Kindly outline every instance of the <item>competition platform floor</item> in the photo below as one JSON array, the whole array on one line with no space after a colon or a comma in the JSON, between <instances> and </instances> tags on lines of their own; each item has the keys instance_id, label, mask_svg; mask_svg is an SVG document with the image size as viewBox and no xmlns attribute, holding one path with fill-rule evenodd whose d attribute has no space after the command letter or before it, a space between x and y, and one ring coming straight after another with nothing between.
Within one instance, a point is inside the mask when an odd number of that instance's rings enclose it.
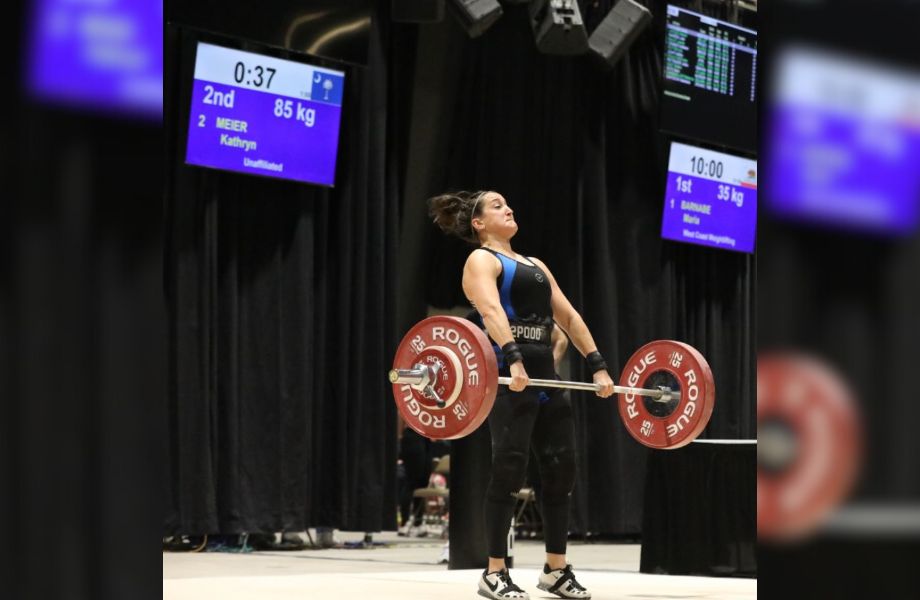
<instances>
[{"instance_id":1,"label":"competition platform floor","mask_svg":"<svg viewBox=\"0 0 920 600\"><path fill-rule=\"evenodd\" d=\"M293 552L224 553L220 552L184 553L163 553L163 600L198 600L214 598L224 600L263 600L333 598L364 598L386 600L471 600L477 598L478 570L448 570L445 564L438 564L444 542L425 538L399 538L394 532L376 533L373 539L388 545L361 549L339 548ZM633 544L590 543L570 542L568 558L575 567L581 583L591 590L594 599L649 599L740 600L757 598L756 580L752 579L652 575L639 573L640 546ZM512 571L513 580L534 599L557 598L536 588L537 575L543 560L543 547L540 541L517 540L515 547L515 567ZM335 532L339 543L361 541L364 534L356 532Z\"/></svg>"}]
</instances>

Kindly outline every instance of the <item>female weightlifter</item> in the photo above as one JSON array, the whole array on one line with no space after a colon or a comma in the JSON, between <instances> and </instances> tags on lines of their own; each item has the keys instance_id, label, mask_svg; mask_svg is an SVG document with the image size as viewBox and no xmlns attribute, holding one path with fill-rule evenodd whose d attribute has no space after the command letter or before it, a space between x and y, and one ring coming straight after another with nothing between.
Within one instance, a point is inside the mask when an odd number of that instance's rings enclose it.
<instances>
[{"instance_id":1,"label":"female weightlifter","mask_svg":"<svg viewBox=\"0 0 920 600\"><path fill-rule=\"evenodd\" d=\"M585 322L563 294L549 269L538 259L517 254L510 244L518 229L513 212L502 195L493 191L448 193L429 199L429 214L442 230L478 246L469 256L463 269L463 290L478 313L495 347L500 375L512 377L510 386L501 386L489 417L492 440L493 460L484 509L489 556L488 565L478 582L480 596L493 599L529 599L529 595L513 583L505 564L508 531L517 494L524 482L531 443L535 452L543 484L542 503L546 559L537 587L563 598L589 599L591 593L578 583L566 556L570 496L575 482L574 430L571 403L561 389L547 388L543 395L528 386L529 377L552 379L555 375L551 339L554 319L586 359L602 398L613 394L613 382Z\"/></svg>"}]
</instances>

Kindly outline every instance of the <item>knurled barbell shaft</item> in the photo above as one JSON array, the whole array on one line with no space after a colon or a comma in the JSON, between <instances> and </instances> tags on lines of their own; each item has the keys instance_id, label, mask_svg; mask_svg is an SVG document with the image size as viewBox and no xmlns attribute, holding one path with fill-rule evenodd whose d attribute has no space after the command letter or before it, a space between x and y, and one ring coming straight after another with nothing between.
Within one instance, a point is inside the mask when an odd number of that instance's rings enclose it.
<instances>
[{"instance_id":1,"label":"knurled barbell shaft","mask_svg":"<svg viewBox=\"0 0 920 600\"><path fill-rule=\"evenodd\" d=\"M645 396L665 402L675 399L680 400L680 391L646 389L614 385L614 392L620 394L628 394ZM557 380L537 379L529 379L529 385L540 387L549 387L587 391L597 391L602 387L598 384L594 383ZM425 380L425 371L419 367L414 369L394 369L389 372L389 382L396 384L419 385ZM510 385L512 378L499 376L497 381L501 385Z\"/></svg>"},{"instance_id":2,"label":"knurled barbell shaft","mask_svg":"<svg viewBox=\"0 0 920 600\"><path fill-rule=\"evenodd\" d=\"M558 380L535 379L531 378L528 385L540 387L549 387L587 391L599 391L602 387L598 384L594 383ZM655 399L661 399L664 395L668 396L667 402L672 398L679 399L680 393L677 391L670 391L630 387L614 385L614 392L618 394L629 394L649 397ZM509 377L501 377L497 378L500 385L510 385L512 379Z\"/></svg>"}]
</instances>

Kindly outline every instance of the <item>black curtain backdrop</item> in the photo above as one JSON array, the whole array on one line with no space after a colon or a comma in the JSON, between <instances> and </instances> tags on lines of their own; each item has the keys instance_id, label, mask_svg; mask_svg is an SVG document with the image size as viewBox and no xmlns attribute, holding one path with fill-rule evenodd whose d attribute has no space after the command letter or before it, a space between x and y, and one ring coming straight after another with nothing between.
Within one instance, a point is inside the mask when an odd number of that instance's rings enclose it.
<instances>
[{"instance_id":1,"label":"black curtain backdrop","mask_svg":"<svg viewBox=\"0 0 920 600\"><path fill-rule=\"evenodd\" d=\"M155 541L162 524L144 518L161 512L162 457L154 452L162 432L149 424L162 422L165 320L161 302L162 210L159 191L162 138L158 123L128 117L88 114L81 106L22 105L10 121L5 178L11 197L4 216L3 258L0 262L0 394L3 416L0 426L0 512L6 520L8 539L17 541L0 565L5 597L96 599L145 597L138 590L158 589L160 576L143 570L158 549ZM133 542L124 542L129 530Z\"/></svg>"},{"instance_id":2,"label":"black curtain backdrop","mask_svg":"<svg viewBox=\"0 0 920 600\"><path fill-rule=\"evenodd\" d=\"M167 164L165 288L170 317L168 418L169 508L165 525L166 533L230 533L303 529L309 526L329 526L352 530L377 531L395 527L396 409L385 377L397 339L393 324L398 211L396 165L399 111L388 111L388 46L385 17L375 20L367 69L348 67L335 189L189 167L183 164L196 33L176 27L168 28L166 50Z\"/></svg>"},{"instance_id":3,"label":"black curtain backdrop","mask_svg":"<svg viewBox=\"0 0 920 600\"><path fill-rule=\"evenodd\" d=\"M681 575L757 577L756 546L756 446L752 444L690 444L679 452L659 452L650 454L645 485L645 511L643 522L640 572Z\"/></svg>"},{"instance_id":4,"label":"black curtain backdrop","mask_svg":"<svg viewBox=\"0 0 920 600\"><path fill-rule=\"evenodd\" d=\"M587 323L618 380L618 371L634 351L651 339L668 338L686 341L705 354L715 375L717 403L704 438L755 438L754 342L755 256L664 241L660 237L669 140L657 132L665 3L652 2L655 24L641 36L614 71L606 71L588 57L553 57L538 53L524 7L504 5L505 14L483 37L461 43L452 50L463 53L451 87L457 92L445 103L453 125L433 135L450 137L448 159L432 170L443 173L428 193L452 189L493 189L502 192L515 210L520 229L513 243L518 252L543 258ZM642 497L647 450L633 441L621 425L615 404L574 392L578 436L579 472L573 511L572 531L634 535L641 531ZM470 248L461 242L446 238L430 225L419 245L427 261L421 270L429 275L425 288L428 304L443 309L466 304L460 284L462 267ZM603 2L583 9L586 21L598 21L613 3ZM573 350L573 378L589 379L582 362ZM424 198L407 198L408 210L424 210ZM431 52L430 61L443 58Z\"/></svg>"}]
</instances>

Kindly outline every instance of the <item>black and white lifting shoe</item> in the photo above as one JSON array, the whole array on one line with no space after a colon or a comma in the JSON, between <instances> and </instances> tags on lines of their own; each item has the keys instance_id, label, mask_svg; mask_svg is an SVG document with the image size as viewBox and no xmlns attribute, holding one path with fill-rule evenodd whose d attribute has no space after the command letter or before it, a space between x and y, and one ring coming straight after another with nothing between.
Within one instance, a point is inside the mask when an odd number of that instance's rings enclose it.
<instances>
[{"instance_id":1,"label":"black and white lifting shoe","mask_svg":"<svg viewBox=\"0 0 920 600\"><path fill-rule=\"evenodd\" d=\"M570 564L567 564L564 569L551 569L545 564L542 572L539 577L538 588L542 590L550 592L562 598L577 599L591 599L591 593L578 583L575 577Z\"/></svg>"},{"instance_id":2,"label":"black and white lifting shoe","mask_svg":"<svg viewBox=\"0 0 920 600\"><path fill-rule=\"evenodd\" d=\"M529 595L524 591L513 583L507 570L503 569L500 571L488 573L484 571L479 581L479 587L478 594L483 597L498 600L512 599L517 600L529 600Z\"/></svg>"}]
</instances>

